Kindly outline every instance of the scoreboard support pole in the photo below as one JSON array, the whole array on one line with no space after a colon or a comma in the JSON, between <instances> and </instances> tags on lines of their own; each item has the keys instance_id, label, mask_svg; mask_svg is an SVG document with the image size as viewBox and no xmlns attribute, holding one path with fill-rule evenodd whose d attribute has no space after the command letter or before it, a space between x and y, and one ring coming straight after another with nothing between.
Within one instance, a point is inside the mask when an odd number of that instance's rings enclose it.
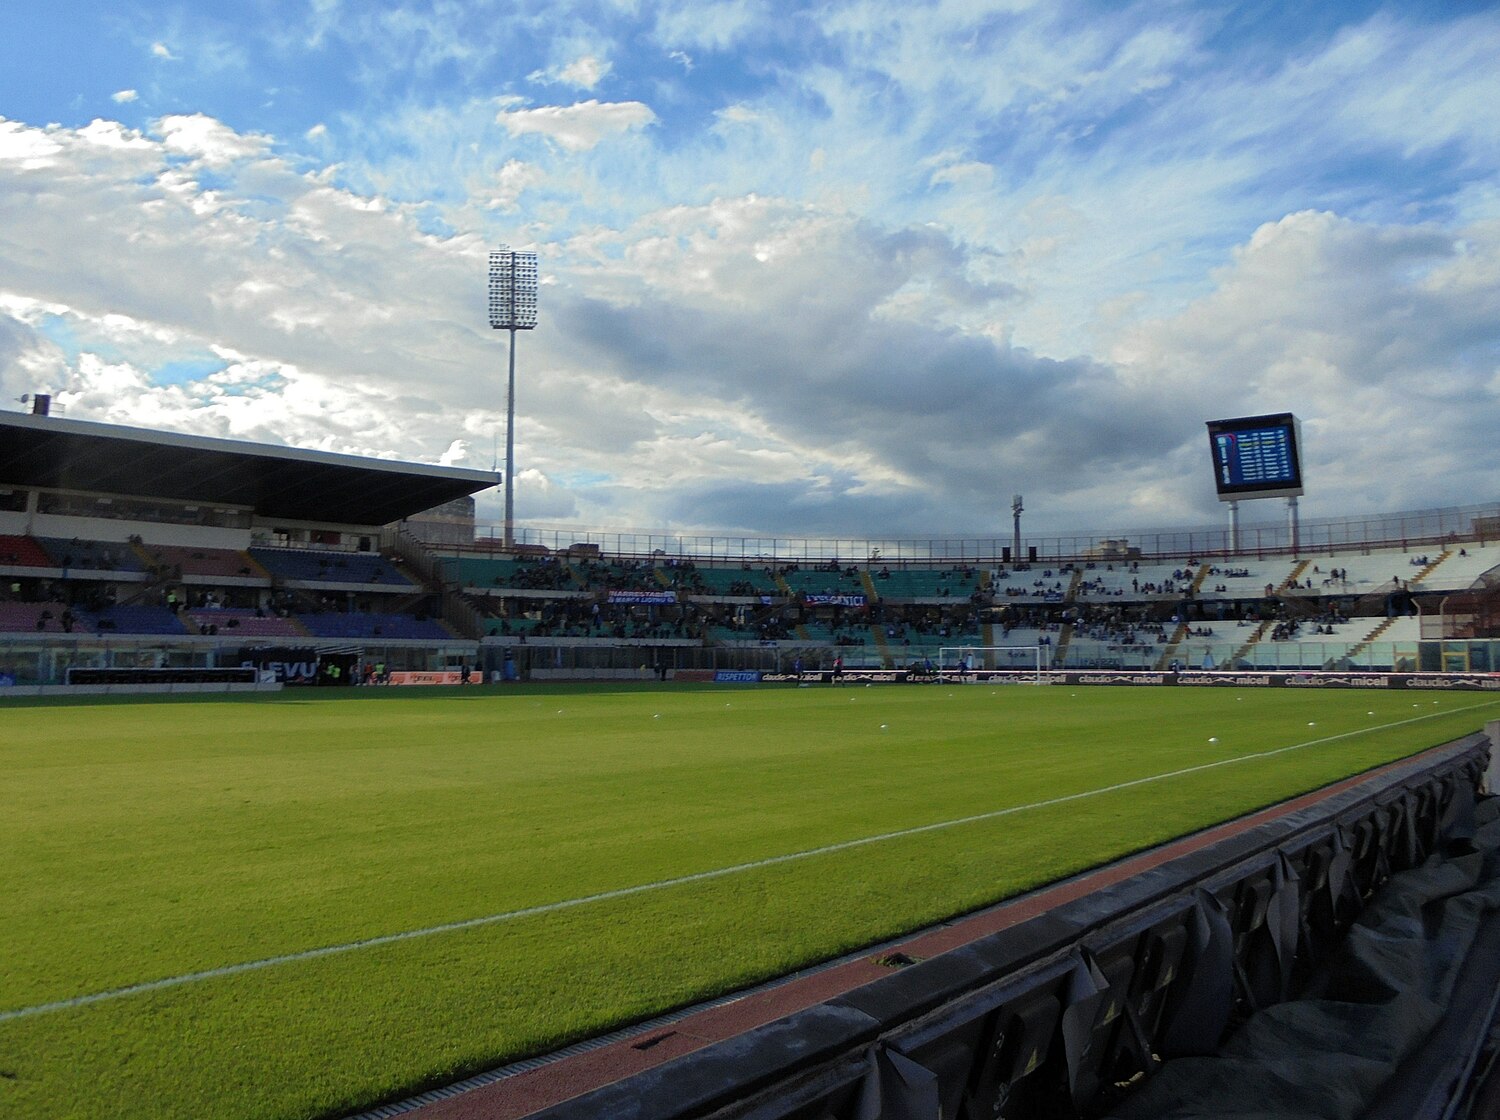
<instances>
[{"instance_id":1,"label":"scoreboard support pole","mask_svg":"<svg viewBox=\"0 0 1500 1120\"><path fill-rule=\"evenodd\" d=\"M1300 553L1300 531L1298 498L1290 495L1287 499L1288 525L1291 550L1294 557Z\"/></svg>"},{"instance_id":2,"label":"scoreboard support pole","mask_svg":"<svg viewBox=\"0 0 1500 1120\"><path fill-rule=\"evenodd\" d=\"M1231 555L1240 555L1239 518L1239 500L1230 500L1228 504L1229 524L1229 531L1228 550Z\"/></svg>"}]
</instances>

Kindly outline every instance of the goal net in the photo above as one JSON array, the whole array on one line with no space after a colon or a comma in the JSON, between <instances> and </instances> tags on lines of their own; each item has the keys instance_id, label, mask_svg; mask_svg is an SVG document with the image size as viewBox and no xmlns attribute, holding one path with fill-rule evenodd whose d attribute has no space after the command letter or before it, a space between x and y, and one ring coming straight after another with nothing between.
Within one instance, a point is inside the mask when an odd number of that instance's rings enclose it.
<instances>
[{"instance_id":1,"label":"goal net","mask_svg":"<svg viewBox=\"0 0 1500 1120\"><path fill-rule=\"evenodd\" d=\"M988 675L997 670L1026 672L1030 682L1038 681L1047 666L1050 647L1032 644L999 646L940 646L937 673L941 679L952 681L974 681L981 678L988 679Z\"/></svg>"}]
</instances>

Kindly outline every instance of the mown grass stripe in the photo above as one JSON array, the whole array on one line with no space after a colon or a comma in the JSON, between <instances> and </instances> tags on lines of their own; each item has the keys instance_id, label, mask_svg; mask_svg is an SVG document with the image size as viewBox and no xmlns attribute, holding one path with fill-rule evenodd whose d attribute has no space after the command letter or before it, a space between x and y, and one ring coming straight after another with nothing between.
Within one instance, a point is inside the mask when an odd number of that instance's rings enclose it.
<instances>
[{"instance_id":1,"label":"mown grass stripe","mask_svg":"<svg viewBox=\"0 0 1500 1120\"><path fill-rule=\"evenodd\" d=\"M997 819L1024 812L1074 802L1244 762L1262 759L1358 736L1401 727L1453 714L1441 711L1276 748L1236 756L1023 804L858 838L728 866L502 912L202 970L0 1012L0 1023L74 1009L225 977L537 916L728 876L899 839ZM1477 708L1499 705L1499 700L1473 705Z\"/></svg>"}]
</instances>

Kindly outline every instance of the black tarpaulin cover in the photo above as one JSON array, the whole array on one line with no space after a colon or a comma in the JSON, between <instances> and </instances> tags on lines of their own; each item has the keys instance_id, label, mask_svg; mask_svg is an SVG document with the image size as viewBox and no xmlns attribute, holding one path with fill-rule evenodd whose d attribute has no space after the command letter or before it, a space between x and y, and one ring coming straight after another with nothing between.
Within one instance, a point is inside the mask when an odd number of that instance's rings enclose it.
<instances>
[{"instance_id":1,"label":"black tarpaulin cover","mask_svg":"<svg viewBox=\"0 0 1500 1120\"><path fill-rule=\"evenodd\" d=\"M1212 1057L1184 1057L1168 1062L1110 1115L1116 1120L1258 1120L1308 1118L1356 1120L1377 1109L1412 1071L1401 1064L1420 1051L1444 1018L1477 939L1490 951L1493 929L1500 920L1500 797L1476 805L1472 837L1459 837L1423 866L1393 876L1377 893L1322 972L1300 998L1256 1012Z\"/></svg>"}]
</instances>

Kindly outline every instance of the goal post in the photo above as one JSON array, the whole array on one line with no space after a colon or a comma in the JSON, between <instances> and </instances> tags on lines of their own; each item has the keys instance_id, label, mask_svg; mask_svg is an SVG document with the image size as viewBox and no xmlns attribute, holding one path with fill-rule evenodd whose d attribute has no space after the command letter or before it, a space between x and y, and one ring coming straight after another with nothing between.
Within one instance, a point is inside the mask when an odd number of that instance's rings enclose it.
<instances>
[{"instance_id":1,"label":"goal post","mask_svg":"<svg viewBox=\"0 0 1500 1120\"><path fill-rule=\"evenodd\" d=\"M1038 644L990 646L940 646L937 673L940 680L975 681L977 674L1003 670L1011 671L1020 670L1032 673L1032 680L1039 681L1048 664L1050 648Z\"/></svg>"}]
</instances>

